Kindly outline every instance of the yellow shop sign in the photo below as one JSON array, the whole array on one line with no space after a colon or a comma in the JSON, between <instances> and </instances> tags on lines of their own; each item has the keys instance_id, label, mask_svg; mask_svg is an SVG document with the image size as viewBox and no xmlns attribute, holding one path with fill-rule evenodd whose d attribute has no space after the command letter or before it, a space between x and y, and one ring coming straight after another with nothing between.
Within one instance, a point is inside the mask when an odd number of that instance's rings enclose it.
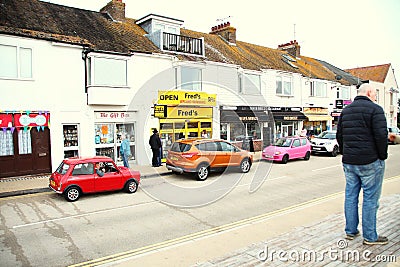
<instances>
[{"instance_id":1,"label":"yellow shop sign","mask_svg":"<svg viewBox=\"0 0 400 267\"><path fill-rule=\"evenodd\" d=\"M167 118L185 118L183 119L192 118L212 118L213 113L213 109L211 108L197 108L185 107L181 107L175 106L177 107L167 107Z\"/></svg>"},{"instance_id":2,"label":"yellow shop sign","mask_svg":"<svg viewBox=\"0 0 400 267\"><path fill-rule=\"evenodd\" d=\"M216 106L216 94L209 94L204 92L182 91L158 91L158 99L157 104L162 105L179 105L192 106L190 105L197 106Z\"/></svg>"}]
</instances>

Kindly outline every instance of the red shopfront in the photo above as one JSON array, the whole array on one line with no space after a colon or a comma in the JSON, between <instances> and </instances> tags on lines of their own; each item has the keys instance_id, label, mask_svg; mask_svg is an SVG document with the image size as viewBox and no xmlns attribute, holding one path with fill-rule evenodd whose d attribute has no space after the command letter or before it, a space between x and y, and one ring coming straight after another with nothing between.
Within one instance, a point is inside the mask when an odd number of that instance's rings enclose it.
<instances>
[{"instance_id":1,"label":"red shopfront","mask_svg":"<svg viewBox=\"0 0 400 267\"><path fill-rule=\"evenodd\" d=\"M50 113L43 111L27 112L18 112L0 113L0 177L7 177L34 174L47 173L51 172L50 134L49 128Z\"/></svg>"}]
</instances>

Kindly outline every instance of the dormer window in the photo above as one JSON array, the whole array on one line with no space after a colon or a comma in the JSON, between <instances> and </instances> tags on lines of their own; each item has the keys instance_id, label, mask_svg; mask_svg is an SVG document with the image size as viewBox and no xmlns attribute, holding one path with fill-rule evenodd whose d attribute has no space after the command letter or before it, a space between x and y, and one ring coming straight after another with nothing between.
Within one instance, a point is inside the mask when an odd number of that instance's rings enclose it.
<instances>
[{"instance_id":1,"label":"dormer window","mask_svg":"<svg viewBox=\"0 0 400 267\"><path fill-rule=\"evenodd\" d=\"M202 56L204 55L204 38L195 38L188 36L184 36L180 34L180 29L182 26L184 21L167 17L151 14L136 21L136 23L145 30L148 34L144 35L150 40L161 50L167 52L178 53Z\"/></svg>"}]
</instances>

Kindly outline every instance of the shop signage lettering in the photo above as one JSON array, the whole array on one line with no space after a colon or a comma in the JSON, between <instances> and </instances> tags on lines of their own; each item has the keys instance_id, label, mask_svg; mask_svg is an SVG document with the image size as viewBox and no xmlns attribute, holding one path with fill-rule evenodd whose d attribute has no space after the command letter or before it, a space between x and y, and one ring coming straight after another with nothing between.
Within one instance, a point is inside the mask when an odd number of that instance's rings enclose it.
<instances>
[{"instance_id":1,"label":"shop signage lettering","mask_svg":"<svg viewBox=\"0 0 400 267\"><path fill-rule=\"evenodd\" d=\"M187 119L196 117L197 118L212 118L212 114L213 112L212 108L199 108L181 107L177 106L179 107L167 107L167 118L182 118Z\"/></svg>"},{"instance_id":2,"label":"shop signage lettering","mask_svg":"<svg viewBox=\"0 0 400 267\"><path fill-rule=\"evenodd\" d=\"M178 106L176 105L194 106L192 105L199 106L216 106L216 94L210 94L203 92L196 92L174 91L158 91L158 100L157 104L162 105L168 105L172 106L173 105Z\"/></svg>"},{"instance_id":3,"label":"shop signage lettering","mask_svg":"<svg viewBox=\"0 0 400 267\"><path fill-rule=\"evenodd\" d=\"M116 119L128 119L133 115L128 112L95 112L96 119Z\"/></svg>"},{"instance_id":4,"label":"shop signage lettering","mask_svg":"<svg viewBox=\"0 0 400 267\"><path fill-rule=\"evenodd\" d=\"M240 117L239 116L240 120L245 121L257 121L257 117L250 117L246 116L244 117Z\"/></svg>"},{"instance_id":5,"label":"shop signage lettering","mask_svg":"<svg viewBox=\"0 0 400 267\"><path fill-rule=\"evenodd\" d=\"M328 114L328 110L327 108L313 107L304 107L303 112L309 114L324 114L324 115Z\"/></svg>"},{"instance_id":6,"label":"shop signage lettering","mask_svg":"<svg viewBox=\"0 0 400 267\"><path fill-rule=\"evenodd\" d=\"M284 115L283 120L290 120L288 121L294 120L292 121L297 120L298 120L298 117L296 116L285 116Z\"/></svg>"}]
</instances>

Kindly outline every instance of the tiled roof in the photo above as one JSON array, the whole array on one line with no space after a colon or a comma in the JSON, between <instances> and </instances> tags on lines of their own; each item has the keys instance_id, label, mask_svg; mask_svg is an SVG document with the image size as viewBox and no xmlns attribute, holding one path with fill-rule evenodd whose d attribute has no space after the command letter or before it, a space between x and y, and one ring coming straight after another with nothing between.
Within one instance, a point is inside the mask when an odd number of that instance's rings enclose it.
<instances>
[{"instance_id":1,"label":"tiled roof","mask_svg":"<svg viewBox=\"0 0 400 267\"><path fill-rule=\"evenodd\" d=\"M354 68L345 70L354 76L358 77L363 80L371 80L377 82L384 83L388 73L391 64L382 64L384 65L379 65L373 66Z\"/></svg>"},{"instance_id":2,"label":"tiled roof","mask_svg":"<svg viewBox=\"0 0 400 267\"><path fill-rule=\"evenodd\" d=\"M36 0L0 0L0 33L64 42L88 46L94 50L124 53L135 51L154 53L162 53L151 41L144 36L146 32L139 26L135 24L135 20L127 18L121 22L116 22L103 13L64 6ZM205 58L187 55L176 55L180 60L201 61L205 60L239 65L243 68L252 70L273 69L289 72L299 73L307 77L335 81L336 74L319 61L309 57L302 56L293 63L297 68L292 66L283 60L282 55L288 53L283 51L236 40L236 45L229 44L216 34L203 33L185 29L181 29L181 35L199 38L203 36L205 43ZM346 78L338 81L345 85L352 84Z\"/></svg>"},{"instance_id":3,"label":"tiled roof","mask_svg":"<svg viewBox=\"0 0 400 267\"><path fill-rule=\"evenodd\" d=\"M145 31L136 24L134 20L128 19L123 22L114 22L104 14L97 12L64 6L36 0L0 0L0 33L13 34L23 36L43 39L87 45L96 50L111 51L122 53L127 53L131 50L147 52L154 52L158 51L157 47L144 36Z\"/></svg>"}]
</instances>

